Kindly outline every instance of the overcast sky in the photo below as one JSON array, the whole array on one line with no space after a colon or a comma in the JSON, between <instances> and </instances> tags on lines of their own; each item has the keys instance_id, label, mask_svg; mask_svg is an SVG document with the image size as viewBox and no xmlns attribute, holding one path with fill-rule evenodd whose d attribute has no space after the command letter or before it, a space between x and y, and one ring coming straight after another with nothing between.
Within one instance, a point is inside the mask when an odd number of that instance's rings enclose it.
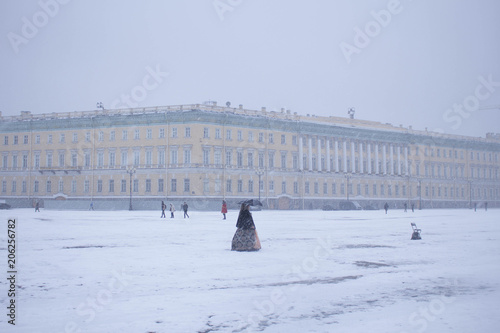
<instances>
[{"instance_id":1,"label":"overcast sky","mask_svg":"<svg viewBox=\"0 0 500 333\"><path fill-rule=\"evenodd\" d=\"M355 107L356 118L457 134L484 136L488 132L500 132L500 109L481 109L500 105L500 0L365 0L152 0L148 1L64 0L0 1L0 92L0 109L3 115L18 115L22 109L40 113L94 110L98 101L106 108L142 107L201 103L208 100L254 109L278 110L285 108L297 113L347 117L348 107Z\"/></svg>"}]
</instances>

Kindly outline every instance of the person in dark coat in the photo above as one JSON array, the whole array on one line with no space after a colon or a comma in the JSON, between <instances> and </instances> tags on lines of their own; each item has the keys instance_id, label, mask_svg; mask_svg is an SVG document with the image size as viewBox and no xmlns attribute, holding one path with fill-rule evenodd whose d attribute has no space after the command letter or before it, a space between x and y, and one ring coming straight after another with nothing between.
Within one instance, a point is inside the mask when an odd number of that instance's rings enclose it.
<instances>
[{"instance_id":1,"label":"person in dark coat","mask_svg":"<svg viewBox=\"0 0 500 333\"><path fill-rule=\"evenodd\" d=\"M384 204L385 213L387 214L389 206L387 202Z\"/></svg>"},{"instance_id":2,"label":"person in dark coat","mask_svg":"<svg viewBox=\"0 0 500 333\"><path fill-rule=\"evenodd\" d=\"M487 211L488 203L486 202L484 203L485 211Z\"/></svg>"},{"instance_id":3,"label":"person in dark coat","mask_svg":"<svg viewBox=\"0 0 500 333\"><path fill-rule=\"evenodd\" d=\"M35 207L35 212L40 212L40 206L38 201L37 200Z\"/></svg>"},{"instance_id":4,"label":"person in dark coat","mask_svg":"<svg viewBox=\"0 0 500 333\"><path fill-rule=\"evenodd\" d=\"M222 205L221 213L223 214L223 219L226 220L227 208L227 204L225 200L223 200Z\"/></svg>"},{"instance_id":5,"label":"person in dark coat","mask_svg":"<svg viewBox=\"0 0 500 333\"><path fill-rule=\"evenodd\" d=\"M184 218L186 218L186 215L189 219L189 216L187 212L188 210L188 205L185 201L182 206L182 208L184 212Z\"/></svg>"},{"instance_id":6,"label":"person in dark coat","mask_svg":"<svg viewBox=\"0 0 500 333\"><path fill-rule=\"evenodd\" d=\"M161 203L161 209L162 211L161 218L166 218L165 213L166 206L163 200Z\"/></svg>"},{"instance_id":7,"label":"person in dark coat","mask_svg":"<svg viewBox=\"0 0 500 333\"><path fill-rule=\"evenodd\" d=\"M404 212L407 212L407 204L405 201L404 206Z\"/></svg>"},{"instance_id":8,"label":"person in dark coat","mask_svg":"<svg viewBox=\"0 0 500 333\"><path fill-rule=\"evenodd\" d=\"M261 245L255 226L252 215L249 210L249 205L245 203L241 205L240 211L236 225L237 229L232 241L232 251L257 251L261 249Z\"/></svg>"}]
</instances>

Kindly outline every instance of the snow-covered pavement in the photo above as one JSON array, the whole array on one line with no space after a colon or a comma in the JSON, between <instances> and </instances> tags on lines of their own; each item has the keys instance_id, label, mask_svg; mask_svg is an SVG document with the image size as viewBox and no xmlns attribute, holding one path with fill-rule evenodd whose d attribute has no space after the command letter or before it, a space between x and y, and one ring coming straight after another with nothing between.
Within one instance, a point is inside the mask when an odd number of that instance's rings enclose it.
<instances>
[{"instance_id":1,"label":"snow-covered pavement","mask_svg":"<svg viewBox=\"0 0 500 333\"><path fill-rule=\"evenodd\" d=\"M7 313L9 281L4 277L0 283L0 299L3 312L0 317L0 332L349 332L497 332L500 323L500 210L425 210L412 212L390 211L387 215L382 211L258 211L253 214L262 245L260 252L242 253L230 251L238 211L230 211L225 222L219 212L190 211L190 219L183 219L180 211L174 219L160 219L159 211L57 211L20 209L0 212L4 227L0 234L1 269L7 276L7 218L16 218L16 326L9 325ZM422 240L410 240L412 230L409 222L415 222L422 231Z\"/></svg>"}]
</instances>

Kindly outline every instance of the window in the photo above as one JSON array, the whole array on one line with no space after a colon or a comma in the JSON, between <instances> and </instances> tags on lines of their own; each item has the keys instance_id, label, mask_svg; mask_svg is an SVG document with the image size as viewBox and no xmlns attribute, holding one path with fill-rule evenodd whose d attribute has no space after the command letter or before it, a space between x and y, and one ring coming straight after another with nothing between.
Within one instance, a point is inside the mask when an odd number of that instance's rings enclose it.
<instances>
[{"instance_id":1,"label":"window","mask_svg":"<svg viewBox=\"0 0 500 333\"><path fill-rule=\"evenodd\" d=\"M247 159L248 157L248 166L249 168L253 168L254 163L252 162L254 162L253 159L253 152L248 152Z\"/></svg>"},{"instance_id":2,"label":"window","mask_svg":"<svg viewBox=\"0 0 500 333\"><path fill-rule=\"evenodd\" d=\"M241 130L238 130L237 133L237 140L239 141L243 141L243 135Z\"/></svg>"},{"instance_id":3,"label":"window","mask_svg":"<svg viewBox=\"0 0 500 333\"><path fill-rule=\"evenodd\" d=\"M52 157L53 159L52 153L47 153L47 167L51 168L52 166Z\"/></svg>"},{"instance_id":4,"label":"window","mask_svg":"<svg viewBox=\"0 0 500 333\"><path fill-rule=\"evenodd\" d=\"M100 151L99 153L98 151L98 167L102 168L104 164L104 152Z\"/></svg>"},{"instance_id":5,"label":"window","mask_svg":"<svg viewBox=\"0 0 500 333\"><path fill-rule=\"evenodd\" d=\"M191 150L189 149L185 149L184 152L184 164L187 165L191 164Z\"/></svg>"},{"instance_id":6,"label":"window","mask_svg":"<svg viewBox=\"0 0 500 333\"><path fill-rule=\"evenodd\" d=\"M121 154L121 164L122 166L126 166L128 163L128 155L127 151L122 151Z\"/></svg>"},{"instance_id":7,"label":"window","mask_svg":"<svg viewBox=\"0 0 500 333\"><path fill-rule=\"evenodd\" d=\"M140 138L140 131L139 129L135 129L134 132L134 138L135 140L139 140Z\"/></svg>"},{"instance_id":8,"label":"window","mask_svg":"<svg viewBox=\"0 0 500 333\"><path fill-rule=\"evenodd\" d=\"M134 179L133 182L133 192L138 192L139 190L139 181L138 179Z\"/></svg>"},{"instance_id":9,"label":"window","mask_svg":"<svg viewBox=\"0 0 500 333\"><path fill-rule=\"evenodd\" d=\"M232 152L231 150L227 150L226 153L226 166L231 166L232 164Z\"/></svg>"},{"instance_id":10,"label":"window","mask_svg":"<svg viewBox=\"0 0 500 333\"><path fill-rule=\"evenodd\" d=\"M14 140L13 144L16 145L18 144L18 135L14 135Z\"/></svg>"},{"instance_id":11,"label":"window","mask_svg":"<svg viewBox=\"0 0 500 333\"><path fill-rule=\"evenodd\" d=\"M331 187L332 189L332 195L336 195L337 193L336 184L334 183L333 182Z\"/></svg>"},{"instance_id":12,"label":"window","mask_svg":"<svg viewBox=\"0 0 500 333\"><path fill-rule=\"evenodd\" d=\"M121 182L121 192L127 192L127 181L124 179L122 179Z\"/></svg>"},{"instance_id":13,"label":"window","mask_svg":"<svg viewBox=\"0 0 500 333\"><path fill-rule=\"evenodd\" d=\"M84 191L85 193L89 193L90 189L90 182L89 180L85 180L84 183Z\"/></svg>"},{"instance_id":14,"label":"window","mask_svg":"<svg viewBox=\"0 0 500 333\"><path fill-rule=\"evenodd\" d=\"M296 146L297 145L298 145L297 141L297 137L298 136L294 135L292 137L292 145Z\"/></svg>"},{"instance_id":15,"label":"window","mask_svg":"<svg viewBox=\"0 0 500 333\"><path fill-rule=\"evenodd\" d=\"M51 144L52 144L53 140L53 138L52 134L49 134L48 137L48 143Z\"/></svg>"},{"instance_id":16,"label":"window","mask_svg":"<svg viewBox=\"0 0 500 333\"><path fill-rule=\"evenodd\" d=\"M243 192L243 182L240 178L240 180L238 180L237 185L237 190L239 193Z\"/></svg>"},{"instance_id":17,"label":"window","mask_svg":"<svg viewBox=\"0 0 500 333\"><path fill-rule=\"evenodd\" d=\"M58 182L59 188L59 192L62 193L64 192L64 182L63 180L59 180L59 184Z\"/></svg>"},{"instance_id":18,"label":"window","mask_svg":"<svg viewBox=\"0 0 500 333\"><path fill-rule=\"evenodd\" d=\"M35 142L36 144L40 144L41 140L41 136L40 135L36 135L35 138Z\"/></svg>"},{"instance_id":19,"label":"window","mask_svg":"<svg viewBox=\"0 0 500 333\"><path fill-rule=\"evenodd\" d=\"M134 152L134 164L135 166L139 166L140 162L140 151L136 150Z\"/></svg>"},{"instance_id":20,"label":"window","mask_svg":"<svg viewBox=\"0 0 500 333\"><path fill-rule=\"evenodd\" d=\"M219 128L216 128L215 131L215 139L221 139L221 133Z\"/></svg>"},{"instance_id":21,"label":"window","mask_svg":"<svg viewBox=\"0 0 500 333\"><path fill-rule=\"evenodd\" d=\"M226 182L226 192L228 193L232 192L232 183L231 179L227 179Z\"/></svg>"},{"instance_id":22,"label":"window","mask_svg":"<svg viewBox=\"0 0 500 333\"><path fill-rule=\"evenodd\" d=\"M239 151L237 153L237 167L241 168L243 165L243 152Z\"/></svg>"},{"instance_id":23,"label":"window","mask_svg":"<svg viewBox=\"0 0 500 333\"><path fill-rule=\"evenodd\" d=\"M98 141L100 142L104 141L104 133L101 131L99 131L98 136Z\"/></svg>"},{"instance_id":24,"label":"window","mask_svg":"<svg viewBox=\"0 0 500 333\"><path fill-rule=\"evenodd\" d=\"M203 152L203 164L206 166L210 165L209 164L210 150L206 149L204 149Z\"/></svg>"},{"instance_id":25,"label":"window","mask_svg":"<svg viewBox=\"0 0 500 333\"><path fill-rule=\"evenodd\" d=\"M272 143L270 144L274 143L274 134L273 133L269 133L269 143Z\"/></svg>"},{"instance_id":26,"label":"window","mask_svg":"<svg viewBox=\"0 0 500 333\"><path fill-rule=\"evenodd\" d=\"M77 189L77 182L76 180L72 180L71 183L71 191L72 193L76 193Z\"/></svg>"},{"instance_id":27,"label":"window","mask_svg":"<svg viewBox=\"0 0 500 333\"><path fill-rule=\"evenodd\" d=\"M190 138L191 136L191 134L190 127L186 127L185 130L185 138Z\"/></svg>"},{"instance_id":28,"label":"window","mask_svg":"<svg viewBox=\"0 0 500 333\"><path fill-rule=\"evenodd\" d=\"M151 179L146 179L146 192L149 193L151 192Z\"/></svg>"},{"instance_id":29,"label":"window","mask_svg":"<svg viewBox=\"0 0 500 333\"><path fill-rule=\"evenodd\" d=\"M115 132L113 129L110 133L110 141L115 141Z\"/></svg>"},{"instance_id":30,"label":"window","mask_svg":"<svg viewBox=\"0 0 500 333\"><path fill-rule=\"evenodd\" d=\"M164 192L164 180L162 179L158 179L158 192Z\"/></svg>"},{"instance_id":31,"label":"window","mask_svg":"<svg viewBox=\"0 0 500 333\"><path fill-rule=\"evenodd\" d=\"M177 138L178 136L178 131L176 127L173 127L172 130L172 138Z\"/></svg>"},{"instance_id":32,"label":"window","mask_svg":"<svg viewBox=\"0 0 500 333\"><path fill-rule=\"evenodd\" d=\"M205 127L203 133L203 138L209 138L209 128L207 127Z\"/></svg>"},{"instance_id":33,"label":"window","mask_svg":"<svg viewBox=\"0 0 500 333\"><path fill-rule=\"evenodd\" d=\"M103 186L102 180L99 179L97 182L97 192L101 193L102 191L102 184Z\"/></svg>"},{"instance_id":34,"label":"window","mask_svg":"<svg viewBox=\"0 0 500 333\"><path fill-rule=\"evenodd\" d=\"M248 135L248 140L249 142L253 142L254 141L253 132L249 132Z\"/></svg>"},{"instance_id":35,"label":"window","mask_svg":"<svg viewBox=\"0 0 500 333\"><path fill-rule=\"evenodd\" d=\"M163 128L159 129L159 138L165 138L165 130L166 129Z\"/></svg>"},{"instance_id":36,"label":"window","mask_svg":"<svg viewBox=\"0 0 500 333\"><path fill-rule=\"evenodd\" d=\"M65 154L63 153L59 153L59 167L64 167L65 165Z\"/></svg>"},{"instance_id":37,"label":"window","mask_svg":"<svg viewBox=\"0 0 500 333\"><path fill-rule=\"evenodd\" d=\"M177 180L175 179L171 179L171 192L176 192L177 190Z\"/></svg>"},{"instance_id":38,"label":"window","mask_svg":"<svg viewBox=\"0 0 500 333\"><path fill-rule=\"evenodd\" d=\"M151 166L152 164L152 152L151 150L147 150L146 153L146 164L147 166Z\"/></svg>"},{"instance_id":39,"label":"window","mask_svg":"<svg viewBox=\"0 0 500 333\"><path fill-rule=\"evenodd\" d=\"M23 142L24 144L28 144L28 135L24 135Z\"/></svg>"},{"instance_id":40,"label":"window","mask_svg":"<svg viewBox=\"0 0 500 333\"><path fill-rule=\"evenodd\" d=\"M109 192L112 193L114 192L114 180L112 179L110 180L109 181Z\"/></svg>"},{"instance_id":41,"label":"window","mask_svg":"<svg viewBox=\"0 0 500 333\"><path fill-rule=\"evenodd\" d=\"M114 168L116 163L116 153L113 151L112 150L109 154L109 166L112 168Z\"/></svg>"},{"instance_id":42,"label":"window","mask_svg":"<svg viewBox=\"0 0 500 333\"><path fill-rule=\"evenodd\" d=\"M127 130L122 130L122 140L124 141L128 140L128 134Z\"/></svg>"},{"instance_id":43,"label":"window","mask_svg":"<svg viewBox=\"0 0 500 333\"><path fill-rule=\"evenodd\" d=\"M226 132L226 140L232 140L232 131L229 129L227 129Z\"/></svg>"},{"instance_id":44,"label":"window","mask_svg":"<svg viewBox=\"0 0 500 333\"><path fill-rule=\"evenodd\" d=\"M46 185L46 191L47 193L51 193L52 191L51 185L51 181L49 180L47 180Z\"/></svg>"},{"instance_id":45,"label":"window","mask_svg":"<svg viewBox=\"0 0 500 333\"><path fill-rule=\"evenodd\" d=\"M8 136L4 136L4 145L8 145L9 139L9 137Z\"/></svg>"},{"instance_id":46,"label":"window","mask_svg":"<svg viewBox=\"0 0 500 333\"><path fill-rule=\"evenodd\" d=\"M259 135L259 143L265 142L264 141L264 133L260 132Z\"/></svg>"},{"instance_id":47,"label":"window","mask_svg":"<svg viewBox=\"0 0 500 333\"><path fill-rule=\"evenodd\" d=\"M73 143L77 143L78 141L78 135L77 133L73 133L73 137L72 141Z\"/></svg>"},{"instance_id":48,"label":"window","mask_svg":"<svg viewBox=\"0 0 500 333\"><path fill-rule=\"evenodd\" d=\"M249 180L248 183L248 191L249 193L253 193L254 189L253 188L253 184L254 186L253 180Z\"/></svg>"},{"instance_id":49,"label":"window","mask_svg":"<svg viewBox=\"0 0 500 333\"><path fill-rule=\"evenodd\" d=\"M39 191L39 182L37 179L34 183L34 193L38 193Z\"/></svg>"},{"instance_id":50,"label":"window","mask_svg":"<svg viewBox=\"0 0 500 333\"><path fill-rule=\"evenodd\" d=\"M158 163L160 166L164 166L165 164L165 151L162 149L158 151Z\"/></svg>"},{"instance_id":51,"label":"window","mask_svg":"<svg viewBox=\"0 0 500 333\"><path fill-rule=\"evenodd\" d=\"M286 144L286 135L282 134L281 137L281 144L284 144L282 145Z\"/></svg>"},{"instance_id":52,"label":"window","mask_svg":"<svg viewBox=\"0 0 500 333\"><path fill-rule=\"evenodd\" d=\"M148 139L152 139L152 129L147 129L147 131L146 138Z\"/></svg>"}]
</instances>

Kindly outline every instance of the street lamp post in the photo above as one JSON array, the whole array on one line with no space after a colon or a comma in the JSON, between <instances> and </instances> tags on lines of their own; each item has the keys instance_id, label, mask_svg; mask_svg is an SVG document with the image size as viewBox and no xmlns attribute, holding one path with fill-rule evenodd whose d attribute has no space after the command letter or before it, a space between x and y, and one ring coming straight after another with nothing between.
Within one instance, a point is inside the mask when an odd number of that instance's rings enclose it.
<instances>
[{"instance_id":1,"label":"street lamp post","mask_svg":"<svg viewBox=\"0 0 500 333\"><path fill-rule=\"evenodd\" d=\"M351 177L350 173L346 173L345 176L347 181L346 196L347 201L349 202L349 194L350 190L349 181Z\"/></svg>"},{"instance_id":2,"label":"street lamp post","mask_svg":"<svg viewBox=\"0 0 500 333\"><path fill-rule=\"evenodd\" d=\"M259 178L258 188L259 198L259 202L261 199L261 178L264 173L264 171L260 169L259 168L256 172L256 174L257 174Z\"/></svg>"},{"instance_id":3,"label":"street lamp post","mask_svg":"<svg viewBox=\"0 0 500 333\"><path fill-rule=\"evenodd\" d=\"M132 204L132 176L136 171L136 169L132 167L129 167L127 170L127 172L130 176L130 181L129 185L130 193L129 210L130 211L134 210L133 209Z\"/></svg>"}]
</instances>

